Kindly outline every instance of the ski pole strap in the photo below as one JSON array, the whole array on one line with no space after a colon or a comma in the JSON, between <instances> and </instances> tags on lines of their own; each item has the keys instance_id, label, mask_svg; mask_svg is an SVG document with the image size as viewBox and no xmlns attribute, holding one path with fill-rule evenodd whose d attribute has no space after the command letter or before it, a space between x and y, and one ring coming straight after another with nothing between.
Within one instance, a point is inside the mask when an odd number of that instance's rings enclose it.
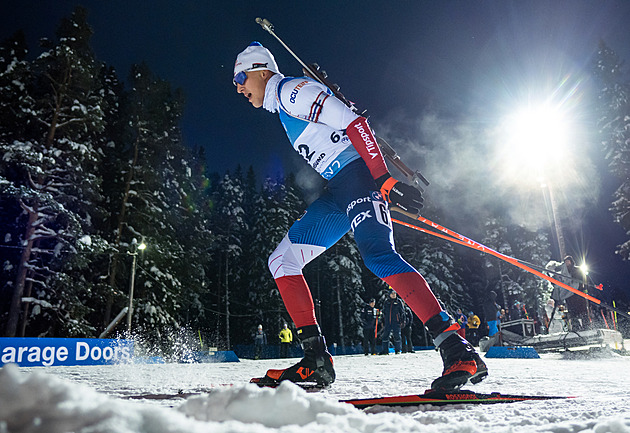
<instances>
[{"instance_id":1,"label":"ski pole strap","mask_svg":"<svg viewBox=\"0 0 630 433\"><path fill-rule=\"evenodd\" d=\"M389 200L389 194L391 190L398 181L394 178L393 177L389 177L382 185L380 188L381 193L388 202Z\"/></svg>"}]
</instances>

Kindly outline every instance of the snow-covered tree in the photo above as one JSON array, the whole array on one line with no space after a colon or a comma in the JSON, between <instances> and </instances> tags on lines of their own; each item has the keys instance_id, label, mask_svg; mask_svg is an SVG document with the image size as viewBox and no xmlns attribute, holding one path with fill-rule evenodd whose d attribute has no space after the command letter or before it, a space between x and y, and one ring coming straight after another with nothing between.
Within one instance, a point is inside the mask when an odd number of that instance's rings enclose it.
<instances>
[{"instance_id":1,"label":"snow-covered tree","mask_svg":"<svg viewBox=\"0 0 630 433\"><path fill-rule=\"evenodd\" d=\"M16 201L22 210L21 219L22 234L15 240L22 249L17 268L5 334L16 335L20 313L23 312L22 333L29 314L41 314L38 322L50 324L35 332L43 335L61 333L68 335L82 335L90 330L83 318L86 308L79 308L88 295L79 284L74 291L62 287L70 274L85 265L85 261L77 258L80 253L90 253L95 245L105 246L95 236L81 246L79 242L94 231L93 223L101 210L93 204L98 202L100 180L97 169L99 155L95 147L103 131L103 116L98 76L101 65L95 60L89 44L92 32L86 21L86 11L79 6L71 16L62 20L57 31L57 43L45 42L45 51L29 65L14 61L4 72L15 78L12 82L21 98L19 103L9 100L12 115L23 125L16 128L3 123L1 148L9 177L2 179L3 199ZM26 301L36 305L30 313ZM10 89L3 97L12 94Z\"/></svg>"},{"instance_id":2,"label":"snow-covered tree","mask_svg":"<svg viewBox=\"0 0 630 433\"><path fill-rule=\"evenodd\" d=\"M216 299L215 310L220 318L216 325L225 339L221 343L229 347L231 343L231 329L232 299L237 298L242 290L242 277L244 273L241 268L243 253L243 241L247 227L244 208L244 192L240 170L236 175L225 174L219 183L214 195L214 213L212 221L212 225L216 238L212 251L215 261L212 271L214 275L213 288L213 294Z\"/></svg>"},{"instance_id":3,"label":"snow-covered tree","mask_svg":"<svg viewBox=\"0 0 630 433\"><path fill-rule=\"evenodd\" d=\"M492 256L483 255L487 281L487 292L493 290L500 295L499 301L507 311L516 301L525 304L532 315L541 310L545 303L551 290L549 283L537 276ZM482 240L483 244L505 255L517 258L542 270L551 254L548 234L543 231L531 231L522 227L506 225L501 219L493 218L485 223L485 235Z\"/></svg>"},{"instance_id":4,"label":"snow-covered tree","mask_svg":"<svg viewBox=\"0 0 630 433\"><path fill-rule=\"evenodd\" d=\"M362 276L361 257L351 232L340 240L323 255L324 264L323 268L325 284L322 285L321 295L322 311L322 326L324 333L333 339L329 343L335 342L341 346L352 345L362 341L362 333L361 310L365 302L363 300L364 290L362 282Z\"/></svg>"},{"instance_id":5,"label":"snow-covered tree","mask_svg":"<svg viewBox=\"0 0 630 433\"><path fill-rule=\"evenodd\" d=\"M241 311L242 317L238 320L243 326L242 334L236 338L247 338L257 324L261 324L268 329L280 329L283 322L291 323L290 318L286 312L277 287L267 265L267 259L286 234L290 226L304 209L304 205L299 197L291 178L286 179L273 179L267 176L260 191L255 200L255 204L251 211L252 215L250 230L251 235L246 252L242 257L247 264L243 263L244 278L246 282L241 292L237 294L239 304L249 306Z\"/></svg>"},{"instance_id":6,"label":"snow-covered tree","mask_svg":"<svg viewBox=\"0 0 630 433\"><path fill-rule=\"evenodd\" d=\"M169 84L155 76L145 64L133 66L130 78L131 89L121 104L121 114L128 122L123 144L119 149L125 162L121 168L118 194L112 198L112 220L116 221L112 242L120 252L112 258L110 281L113 296L111 303L121 309L126 301L125 291L117 290L121 286L126 288L130 261L126 254L133 239L145 241L148 247L138 259L137 292L133 327L166 343L164 330L180 327L178 316L182 300L182 290L202 290L204 273L192 259L192 254L199 254L210 232L204 226L205 213L191 211L190 197L194 196L200 179L193 176L189 153L182 144L179 123L184 105L180 90L172 91ZM194 229L200 230L196 239L190 232Z\"/></svg>"},{"instance_id":7,"label":"snow-covered tree","mask_svg":"<svg viewBox=\"0 0 630 433\"><path fill-rule=\"evenodd\" d=\"M401 226L396 226L394 231L397 248L403 258L407 261L422 274L437 297L446 307L449 312L454 313L457 308L468 309L472 307L472 301L468 289L464 286L462 277L458 274L457 257L451 243Z\"/></svg>"},{"instance_id":8,"label":"snow-covered tree","mask_svg":"<svg viewBox=\"0 0 630 433\"><path fill-rule=\"evenodd\" d=\"M601 139L611 171L619 179L620 184L614 194L614 199L610 209L613 215L614 221L621 225L630 237L630 84L627 79L627 71L624 71L624 64L615 52L604 43L600 42L594 67L594 74L599 86L598 103L598 124ZM630 239L619 246L616 252L625 260L630 260Z\"/></svg>"}]
</instances>

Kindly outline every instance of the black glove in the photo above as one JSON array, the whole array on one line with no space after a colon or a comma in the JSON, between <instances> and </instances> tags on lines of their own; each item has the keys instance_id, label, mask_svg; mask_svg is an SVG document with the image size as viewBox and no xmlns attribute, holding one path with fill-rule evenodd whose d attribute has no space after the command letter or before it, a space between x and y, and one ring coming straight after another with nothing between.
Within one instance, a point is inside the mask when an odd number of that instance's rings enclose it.
<instances>
[{"instance_id":1,"label":"black glove","mask_svg":"<svg viewBox=\"0 0 630 433\"><path fill-rule=\"evenodd\" d=\"M385 174L377 179L376 181L384 197L391 205L399 208L405 212L412 214L418 215L423 205L423 198L421 193L418 189L392 178L390 174Z\"/></svg>"}]
</instances>

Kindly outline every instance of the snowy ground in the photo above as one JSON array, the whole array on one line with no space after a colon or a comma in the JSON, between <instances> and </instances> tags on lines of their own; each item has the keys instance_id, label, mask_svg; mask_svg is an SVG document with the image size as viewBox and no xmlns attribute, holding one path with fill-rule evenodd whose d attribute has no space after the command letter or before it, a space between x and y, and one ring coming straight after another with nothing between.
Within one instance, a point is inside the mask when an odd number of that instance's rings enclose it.
<instances>
[{"instance_id":1,"label":"snowy ground","mask_svg":"<svg viewBox=\"0 0 630 433\"><path fill-rule=\"evenodd\" d=\"M630 433L630 358L612 354L588 357L547 354L540 359L486 359L490 372L489 378L480 384L466 388L487 392L577 396L567 400L524 402L483 406L376 408L361 411L337 401L341 399L421 392L440 371L439 355L432 350L411 354L365 357L361 355L335 357L338 380L330 389L316 393L307 393L291 385L283 386L275 390L246 385L250 377L263 374L266 369L289 365L293 360L244 360L240 363L135 365L76 367L22 368L10 365L0 369L0 433L50 433L65 432L88 433L272 432L285 433L350 433L413 432L468 433L481 432ZM175 393L180 389L186 392L206 390L211 393L177 400L136 400L127 396L150 393Z\"/></svg>"}]
</instances>

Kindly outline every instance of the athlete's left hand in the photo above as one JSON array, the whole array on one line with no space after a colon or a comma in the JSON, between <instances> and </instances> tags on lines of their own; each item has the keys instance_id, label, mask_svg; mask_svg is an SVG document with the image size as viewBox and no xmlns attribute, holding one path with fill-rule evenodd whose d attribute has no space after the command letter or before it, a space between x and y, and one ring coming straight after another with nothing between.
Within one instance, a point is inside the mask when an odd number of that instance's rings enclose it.
<instances>
[{"instance_id":1,"label":"athlete's left hand","mask_svg":"<svg viewBox=\"0 0 630 433\"><path fill-rule=\"evenodd\" d=\"M407 213L415 215L419 215L424 200L420 191L413 187L395 179L388 174L387 174L380 177L376 180L381 192L385 198L392 206L397 207Z\"/></svg>"}]
</instances>

